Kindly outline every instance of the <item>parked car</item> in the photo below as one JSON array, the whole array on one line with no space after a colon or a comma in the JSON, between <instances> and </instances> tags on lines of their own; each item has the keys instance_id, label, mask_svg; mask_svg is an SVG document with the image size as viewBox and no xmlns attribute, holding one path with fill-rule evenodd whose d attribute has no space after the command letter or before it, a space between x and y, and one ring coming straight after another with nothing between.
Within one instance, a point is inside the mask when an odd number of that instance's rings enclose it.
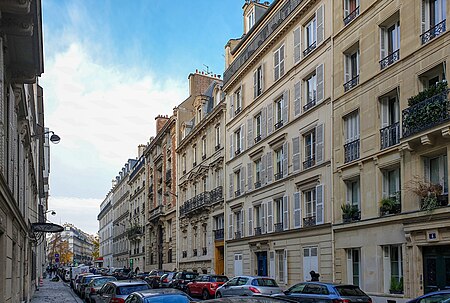
<instances>
[{"instance_id":1,"label":"parked car","mask_svg":"<svg viewBox=\"0 0 450 303\"><path fill-rule=\"evenodd\" d=\"M159 286L161 276L170 271L162 270L151 270L147 277L145 277L145 281L153 288L158 288Z\"/></svg>"},{"instance_id":2,"label":"parked car","mask_svg":"<svg viewBox=\"0 0 450 303\"><path fill-rule=\"evenodd\" d=\"M117 280L123 280L128 279L128 274L130 273L131 269L127 268L118 268L113 271L112 276L116 277Z\"/></svg>"},{"instance_id":3,"label":"parked car","mask_svg":"<svg viewBox=\"0 0 450 303\"><path fill-rule=\"evenodd\" d=\"M101 275L95 275L91 274L93 275L87 275L82 277L79 284L78 283L77 289L79 296L83 299L84 299L85 291L85 289L87 285L93 278L97 277L101 277Z\"/></svg>"},{"instance_id":4,"label":"parked car","mask_svg":"<svg viewBox=\"0 0 450 303\"><path fill-rule=\"evenodd\" d=\"M101 288L104 284L110 281L114 281L118 280L114 277L110 276L102 276L98 277L93 277L90 282L89 282L85 288L85 292L84 295L85 301L89 302L90 303L95 303L95 298L97 293Z\"/></svg>"},{"instance_id":5,"label":"parked car","mask_svg":"<svg viewBox=\"0 0 450 303\"><path fill-rule=\"evenodd\" d=\"M160 287L164 288L171 287L172 287L172 283L173 279L175 276L176 272L168 272L170 273L165 273L165 274L161 276L160 281Z\"/></svg>"},{"instance_id":6,"label":"parked car","mask_svg":"<svg viewBox=\"0 0 450 303\"><path fill-rule=\"evenodd\" d=\"M444 290L433 292L428 293L408 301L406 302L409 303L445 303L450 302L450 289L445 289L447 290Z\"/></svg>"},{"instance_id":7,"label":"parked car","mask_svg":"<svg viewBox=\"0 0 450 303\"><path fill-rule=\"evenodd\" d=\"M150 289L149 285L145 281L135 280L133 281L112 281L105 283L101 289L97 292L97 296L95 298L95 303L124 303L129 294L136 292L145 290Z\"/></svg>"},{"instance_id":8,"label":"parked car","mask_svg":"<svg viewBox=\"0 0 450 303\"><path fill-rule=\"evenodd\" d=\"M82 278L85 276L89 275L93 275L90 273L81 273L76 276L73 282L73 288L75 293L79 294L78 292Z\"/></svg>"},{"instance_id":9,"label":"parked car","mask_svg":"<svg viewBox=\"0 0 450 303\"><path fill-rule=\"evenodd\" d=\"M186 291L186 285L197 277L199 274L195 272L181 271L177 272L172 282L172 287L184 291Z\"/></svg>"},{"instance_id":10,"label":"parked car","mask_svg":"<svg viewBox=\"0 0 450 303\"><path fill-rule=\"evenodd\" d=\"M330 283L314 282L306 282L295 284L283 293L274 295L277 297L288 298L303 303L316 302L320 299L320 302L345 302L372 303L371 298L361 290L358 286L352 285Z\"/></svg>"},{"instance_id":11,"label":"parked car","mask_svg":"<svg viewBox=\"0 0 450 303\"><path fill-rule=\"evenodd\" d=\"M226 276L220 275L200 275L195 279L187 284L187 293L191 296L201 296L205 300L210 298L214 298L217 288L225 283L229 280Z\"/></svg>"},{"instance_id":12,"label":"parked car","mask_svg":"<svg viewBox=\"0 0 450 303\"><path fill-rule=\"evenodd\" d=\"M179 290L167 288L165 289L153 289L142 291L135 292L129 295L125 301L125 303L143 303L160 302L183 303L188 303L194 300L187 294Z\"/></svg>"},{"instance_id":13,"label":"parked car","mask_svg":"<svg viewBox=\"0 0 450 303\"><path fill-rule=\"evenodd\" d=\"M295 303L298 301L293 301L289 299L283 298L273 297L264 295L260 295L258 296L244 297L238 296L234 297L230 297L211 299L206 302L211 303L263 303L283 303L287 302L291 303Z\"/></svg>"},{"instance_id":14,"label":"parked car","mask_svg":"<svg viewBox=\"0 0 450 303\"><path fill-rule=\"evenodd\" d=\"M233 278L226 283L219 287L216 291L216 298L224 297L229 296L244 296L261 295L265 295L282 294L283 292L281 288L277 284L275 280L271 278L259 276L238 276Z\"/></svg>"}]
</instances>

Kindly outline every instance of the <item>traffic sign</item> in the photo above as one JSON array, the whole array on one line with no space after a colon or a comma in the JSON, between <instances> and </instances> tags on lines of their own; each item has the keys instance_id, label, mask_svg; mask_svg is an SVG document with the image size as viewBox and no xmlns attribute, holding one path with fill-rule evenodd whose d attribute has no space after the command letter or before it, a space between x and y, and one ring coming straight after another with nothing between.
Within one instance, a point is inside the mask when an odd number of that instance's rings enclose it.
<instances>
[{"instance_id":1,"label":"traffic sign","mask_svg":"<svg viewBox=\"0 0 450 303\"><path fill-rule=\"evenodd\" d=\"M59 257L56 257L55 259L55 263L59 263L60 260Z\"/></svg>"},{"instance_id":2,"label":"traffic sign","mask_svg":"<svg viewBox=\"0 0 450 303\"><path fill-rule=\"evenodd\" d=\"M55 255L55 258L59 258L59 253L55 253L54 257Z\"/></svg>"}]
</instances>

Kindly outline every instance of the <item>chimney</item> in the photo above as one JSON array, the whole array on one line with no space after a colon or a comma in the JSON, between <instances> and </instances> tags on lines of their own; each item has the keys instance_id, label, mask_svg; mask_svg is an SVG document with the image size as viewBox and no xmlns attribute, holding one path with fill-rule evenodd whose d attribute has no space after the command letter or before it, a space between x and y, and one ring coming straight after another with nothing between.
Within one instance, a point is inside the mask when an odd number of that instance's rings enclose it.
<instances>
[{"instance_id":1,"label":"chimney","mask_svg":"<svg viewBox=\"0 0 450 303\"><path fill-rule=\"evenodd\" d=\"M169 119L167 115L166 116L162 115L159 115L155 118L156 122L156 133L158 134L168 120Z\"/></svg>"},{"instance_id":2,"label":"chimney","mask_svg":"<svg viewBox=\"0 0 450 303\"><path fill-rule=\"evenodd\" d=\"M196 96L200 95L205 92L211 83L213 80L214 82L214 77L212 77L208 75L204 72L199 72L197 69L195 73L193 73L189 74L188 78L189 82L189 95L192 96Z\"/></svg>"},{"instance_id":3,"label":"chimney","mask_svg":"<svg viewBox=\"0 0 450 303\"><path fill-rule=\"evenodd\" d=\"M143 155L145 151L146 145L142 144L141 143L138 147L138 158L139 158Z\"/></svg>"}]
</instances>

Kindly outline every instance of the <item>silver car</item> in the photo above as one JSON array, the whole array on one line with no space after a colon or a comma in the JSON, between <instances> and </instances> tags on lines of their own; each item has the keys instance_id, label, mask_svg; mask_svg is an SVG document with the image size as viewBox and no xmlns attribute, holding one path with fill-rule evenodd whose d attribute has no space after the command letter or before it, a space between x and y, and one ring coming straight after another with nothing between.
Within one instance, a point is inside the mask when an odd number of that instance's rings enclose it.
<instances>
[{"instance_id":1,"label":"silver car","mask_svg":"<svg viewBox=\"0 0 450 303\"><path fill-rule=\"evenodd\" d=\"M278 286L275 280L271 278L259 276L238 276L233 278L226 283L219 287L216 291L216 298L226 297L231 296L243 296L266 295L270 295L274 294L283 293L282 289Z\"/></svg>"},{"instance_id":2,"label":"silver car","mask_svg":"<svg viewBox=\"0 0 450 303\"><path fill-rule=\"evenodd\" d=\"M104 284L110 281L114 281L118 280L114 277L110 276L98 276L100 277L95 277L89 282L85 288L85 292L84 297L86 302L93 303L95 303L95 298L98 292Z\"/></svg>"},{"instance_id":3,"label":"silver car","mask_svg":"<svg viewBox=\"0 0 450 303\"><path fill-rule=\"evenodd\" d=\"M94 299L96 303L103 303L124 302L125 300L131 293L150 289L150 287L145 281L139 280L123 280L119 281L111 281L104 284L102 288L97 292L97 295Z\"/></svg>"}]
</instances>

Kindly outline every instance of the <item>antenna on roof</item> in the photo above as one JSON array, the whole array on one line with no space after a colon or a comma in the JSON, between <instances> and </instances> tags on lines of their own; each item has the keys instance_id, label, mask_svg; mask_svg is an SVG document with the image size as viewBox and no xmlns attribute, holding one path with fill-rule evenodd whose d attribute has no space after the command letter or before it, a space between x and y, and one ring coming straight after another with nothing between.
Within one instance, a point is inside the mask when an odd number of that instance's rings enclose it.
<instances>
[{"instance_id":1,"label":"antenna on roof","mask_svg":"<svg viewBox=\"0 0 450 303\"><path fill-rule=\"evenodd\" d=\"M209 75L213 73L209 71L209 66L208 66L204 64L203 64L206 68L206 72L205 70L206 74L207 75Z\"/></svg>"}]
</instances>

